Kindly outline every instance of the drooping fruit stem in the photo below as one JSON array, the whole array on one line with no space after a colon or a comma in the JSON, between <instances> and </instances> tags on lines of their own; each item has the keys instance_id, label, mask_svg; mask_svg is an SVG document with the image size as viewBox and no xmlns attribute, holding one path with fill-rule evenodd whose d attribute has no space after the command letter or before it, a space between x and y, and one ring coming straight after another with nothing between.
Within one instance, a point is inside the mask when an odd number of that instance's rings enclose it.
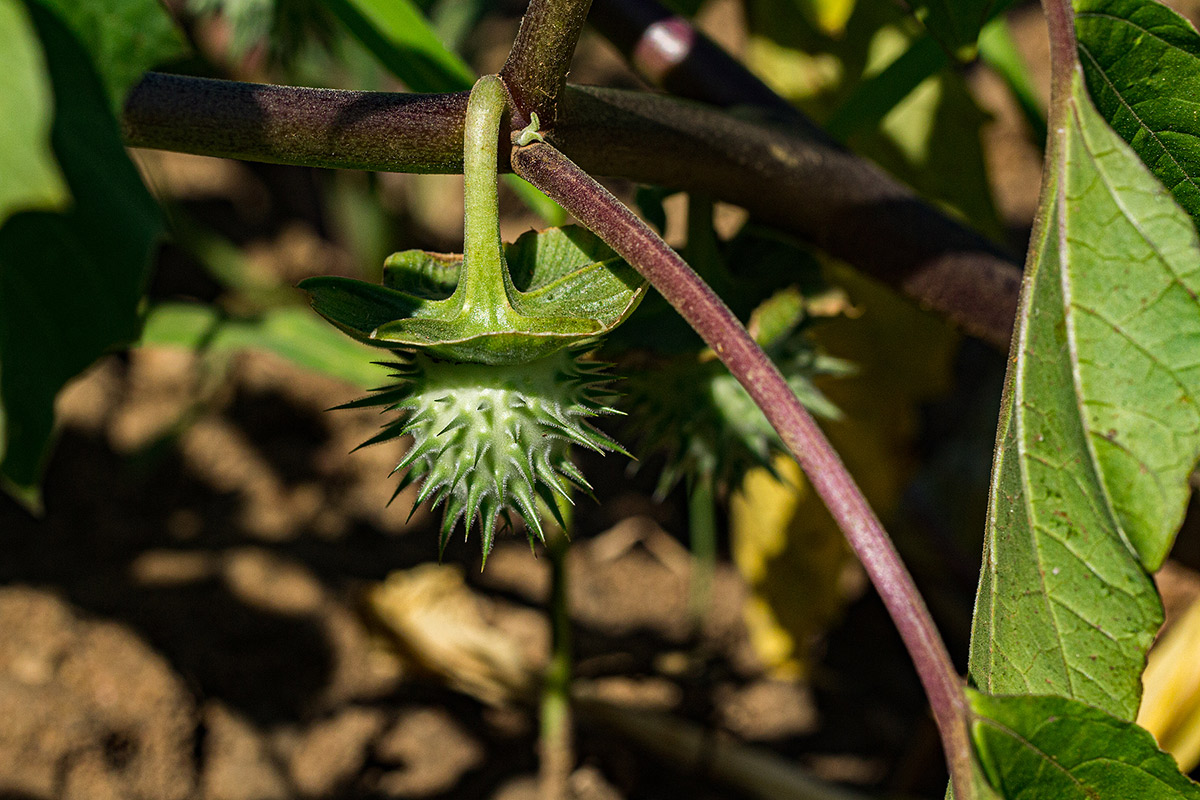
<instances>
[{"instance_id":1,"label":"drooping fruit stem","mask_svg":"<svg viewBox=\"0 0 1200 800\"><path fill-rule=\"evenodd\" d=\"M548 143L532 143L511 153L515 171L554 199L643 274L695 329L752 397L792 453L861 560L905 643L929 698L942 739L957 800L974 798L973 748L968 728L969 713L960 678L923 600L885 530L831 445L780 373L725 304L663 240L606 189Z\"/></svg>"}]
</instances>

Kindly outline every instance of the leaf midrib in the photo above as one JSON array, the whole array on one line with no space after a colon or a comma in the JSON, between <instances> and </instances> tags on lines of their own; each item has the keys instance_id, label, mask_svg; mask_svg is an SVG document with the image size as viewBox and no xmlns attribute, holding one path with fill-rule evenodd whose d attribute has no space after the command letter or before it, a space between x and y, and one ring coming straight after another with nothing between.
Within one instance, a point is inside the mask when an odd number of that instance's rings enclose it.
<instances>
[{"instance_id":1,"label":"leaf midrib","mask_svg":"<svg viewBox=\"0 0 1200 800\"><path fill-rule=\"evenodd\" d=\"M1088 456L1088 468L1103 501L1103 508L1112 527L1117 533L1131 558L1140 565L1141 559L1117 513L1106 482L1099 466L1100 462L1092 440L1083 405L1085 396L1079 367L1080 359L1076 341L1076 311L1070 278L1070 270L1064 270L1062 276L1064 296L1064 312L1071 364L1071 370L1079 422ZM1078 101L1073 95L1070 100L1072 117L1075 121L1078 140L1104 190L1124 218L1151 249L1160 263L1166 265L1168 261L1132 215L1103 168L1084 131L1085 122L1079 111ZM1065 202L1067 159L1064 157L1060 171L1060 199ZM1065 223L1062 225L1064 245L1070 240ZM1077 73L1080 85L1077 90L1085 92L1082 75ZM1129 342L1134 343L1120 326L1118 330ZM1178 277L1167 265L1166 270L1178 281ZM1063 254L1069 259L1068 251L1064 247ZM1081 305L1080 310L1093 313L1091 309L1084 309Z\"/></svg>"}]
</instances>

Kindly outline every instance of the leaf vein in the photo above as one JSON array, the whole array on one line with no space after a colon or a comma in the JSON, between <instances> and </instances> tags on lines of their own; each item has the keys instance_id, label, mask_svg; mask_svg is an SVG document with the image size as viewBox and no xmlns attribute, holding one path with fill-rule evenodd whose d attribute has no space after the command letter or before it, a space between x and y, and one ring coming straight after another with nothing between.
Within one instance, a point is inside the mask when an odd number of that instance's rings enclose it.
<instances>
[{"instance_id":1,"label":"leaf vein","mask_svg":"<svg viewBox=\"0 0 1200 800\"><path fill-rule=\"evenodd\" d=\"M1113 82L1104 68L1095 57L1087 46L1080 42L1078 48L1095 66L1097 70L1123 107L1126 108L1135 121L1162 150L1184 178L1180 183L1185 182L1193 188L1199 188L1196 181L1179 162L1175 155L1159 137L1158 132L1152 129L1129 103ZM1155 36L1148 31L1144 31L1149 35Z\"/></svg>"}]
</instances>

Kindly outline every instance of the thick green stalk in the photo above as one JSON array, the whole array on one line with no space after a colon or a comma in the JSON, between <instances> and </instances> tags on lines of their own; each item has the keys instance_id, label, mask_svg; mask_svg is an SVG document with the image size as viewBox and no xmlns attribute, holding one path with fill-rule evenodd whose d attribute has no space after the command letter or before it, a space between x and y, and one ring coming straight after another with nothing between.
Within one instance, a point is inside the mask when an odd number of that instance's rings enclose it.
<instances>
[{"instance_id":1,"label":"thick green stalk","mask_svg":"<svg viewBox=\"0 0 1200 800\"><path fill-rule=\"evenodd\" d=\"M455 294L460 295L464 310L468 313L499 315L510 309L506 289L507 270L504 262L499 230L497 178L499 128L508 96L500 79L494 75L480 77L472 90L466 114L463 156L465 208L464 243L464 262Z\"/></svg>"}]
</instances>

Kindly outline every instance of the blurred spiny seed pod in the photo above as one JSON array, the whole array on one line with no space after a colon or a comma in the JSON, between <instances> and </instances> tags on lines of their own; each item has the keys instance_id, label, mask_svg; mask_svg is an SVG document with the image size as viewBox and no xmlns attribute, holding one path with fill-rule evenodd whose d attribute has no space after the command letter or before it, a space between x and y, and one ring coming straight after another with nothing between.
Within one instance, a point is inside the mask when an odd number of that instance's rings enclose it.
<instances>
[{"instance_id":1,"label":"blurred spiny seed pod","mask_svg":"<svg viewBox=\"0 0 1200 800\"><path fill-rule=\"evenodd\" d=\"M629 410L629 432L640 454L660 453L665 458L655 495L665 497L682 478L690 485L701 480L725 489L738 486L743 476L756 466L770 469L773 455L787 450L756 404L712 352L708 349L661 358L645 369L631 370L623 406ZM836 420L840 414L836 406L817 389L812 379L820 375L846 375L854 370L850 363L818 352L803 330L805 298L795 288L782 290L760 305L751 316L749 329L772 358L801 402L817 415Z\"/></svg>"}]
</instances>

